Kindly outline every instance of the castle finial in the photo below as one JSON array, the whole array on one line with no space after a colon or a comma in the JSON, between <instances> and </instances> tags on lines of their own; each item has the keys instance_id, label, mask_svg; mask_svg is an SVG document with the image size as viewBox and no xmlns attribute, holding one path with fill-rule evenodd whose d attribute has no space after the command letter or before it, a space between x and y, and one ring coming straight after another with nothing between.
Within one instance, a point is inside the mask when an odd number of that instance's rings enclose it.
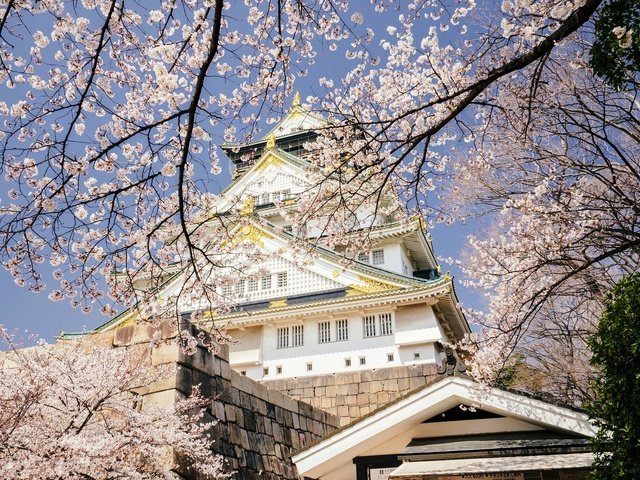
<instances>
[{"instance_id":1,"label":"castle finial","mask_svg":"<svg viewBox=\"0 0 640 480\"><path fill-rule=\"evenodd\" d=\"M275 148L276 144L276 137L273 133L267 137L266 149L269 150Z\"/></svg>"},{"instance_id":2,"label":"castle finial","mask_svg":"<svg viewBox=\"0 0 640 480\"><path fill-rule=\"evenodd\" d=\"M299 107L301 102L301 97L299 92L296 92L294 95L292 106L293 107Z\"/></svg>"}]
</instances>

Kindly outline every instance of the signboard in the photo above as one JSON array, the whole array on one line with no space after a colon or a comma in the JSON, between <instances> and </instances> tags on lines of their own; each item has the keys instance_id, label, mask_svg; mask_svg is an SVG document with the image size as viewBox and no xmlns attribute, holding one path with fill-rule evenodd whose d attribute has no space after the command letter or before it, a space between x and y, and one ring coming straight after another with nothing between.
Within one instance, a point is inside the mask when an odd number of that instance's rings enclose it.
<instances>
[{"instance_id":1,"label":"signboard","mask_svg":"<svg viewBox=\"0 0 640 480\"><path fill-rule=\"evenodd\" d=\"M429 477L430 480L524 480L524 473L502 472L497 472L495 473L471 473L455 475L439 476Z\"/></svg>"},{"instance_id":2,"label":"signboard","mask_svg":"<svg viewBox=\"0 0 640 480\"><path fill-rule=\"evenodd\" d=\"M387 480L389 476L397 467L378 468L374 467L369 467L368 474L368 480Z\"/></svg>"}]
</instances>

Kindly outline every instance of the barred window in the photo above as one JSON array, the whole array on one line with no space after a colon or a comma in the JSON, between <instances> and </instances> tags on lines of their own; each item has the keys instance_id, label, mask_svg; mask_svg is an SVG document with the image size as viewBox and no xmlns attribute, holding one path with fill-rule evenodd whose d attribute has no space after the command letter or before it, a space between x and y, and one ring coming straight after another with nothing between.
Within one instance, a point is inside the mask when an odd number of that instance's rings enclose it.
<instances>
[{"instance_id":1,"label":"barred window","mask_svg":"<svg viewBox=\"0 0 640 480\"><path fill-rule=\"evenodd\" d=\"M253 278L250 278L248 281L248 291L250 292L254 292L258 290L258 280Z\"/></svg>"},{"instance_id":2,"label":"barred window","mask_svg":"<svg viewBox=\"0 0 640 480\"><path fill-rule=\"evenodd\" d=\"M350 367L351 365L351 358L345 358L345 367Z\"/></svg>"},{"instance_id":3,"label":"barred window","mask_svg":"<svg viewBox=\"0 0 640 480\"><path fill-rule=\"evenodd\" d=\"M369 258L369 253L367 252L359 252L357 256L357 260L364 263L370 263Z\"/></svg>"},{"instance_id":4,"label":"barred window","mask_svg":"<svg viewBox=\"0 0 640 480\"><path fill-rule=\"evenodd\" d=\"M233 295L233 286L231 285L224 285L222 288L222 296L225 297L229 297Z\"/></svg>"},{"instance_id":5,"label":"barred window","mask_svg":"<svg viewBox=\"0 0 640 480\"><path fill-rule=\"evenodd\" d=\"M331 341L330 335L331 327L331 323L329 322L320 322L319 325L319 343L327 343Z\"/></svg>"},{"instance_id":6,"label":"barred window","mask_svg":"<svg viewBox=\"0 0 640 480\"><path fill-rule=\"evenodd\" d=\"M269 374L269 369L268 367L264 367L263 370L263 375L265 375L265 376Z\"/></svg>"},{"instance_id":7,"label":"barred window","mask_svg":"<svg viewBox=\"0 0 640 480\"><path fill-rule=\"evenodd\" d=\"M390 335L393 333L392 326L392 318L390 313L379 314L379 325L380 335Z\"/></svg>"},{"instance_id":8,"label":"barred window","mask_svg":"<svg viewBox=\"0 0 640 480\"><path fill-rule=\"evenodd\" d=\"M270 290L272 287L272 280L271 275L266 275L261 278L261 289L264 290Z\"/></svg>"},{"instance_id":9,"label":"barred window","mask_svg":"<svg viewBox=\"0 0 640 480\"><path fill-rule=\"evenodd\" d=\"M292 346L294 347L299 346L303 346L304 344L304 325L294 325L292 328Z\"/></svg>"},{"instance_id":10,"label":"barred window","mask_svg":"<svg viewBox=\"0 0 640 480\"><path fill-rule=\"evenodd\" d=\"M342 319L340 320L336 320L336 341L344 341L348 340L348 323L347 319Z\"/></svg>"},{"instance_id":11,"label":"barred window","mask_svg":"<svg viewBox=\"0 0 640 480\"><path fill-rule=\"evenodd\" d=\"M359 361L360 365L365 365L366 363L366 357L359 357Z\"/></svg>"},{"instance_id":12,"label":"barred window","mask_svg":"<svg viewBox=\"0 0 640 480\"><path fill-rule=\"evenodd\" d=\"M288 282L287 273L288 272L279 272L277 275L277 287L279 288L286 287Z\"/></svg>"},{"instance_id":13,"label":"barred window","mask_svg":"<svg viewBox=\"0 0 640 480\"><path fill-rule=\"evenodd\" d=\"M374 314L369 316L363 316L364 336L365 338L372 337L376 336L376 324Z\"/></svg>"},{"instance_id":14,"label":"barred window","mask_svg":"<svg viewBox=\"0 0 640 480\"><path fill-rule=\"evenodd\" d=\"M282 327L277 329L277 348L280 349L289 347L289 327Z\"/></svg>"},{"instance_id":15,"label":"barred window","mask_svg":"<svg viewBox=\"0 0 640 480\"><path fill-rule=\"evenodd\" d=\"M394 353L388 353L387 356L387 361L389 362L393 362L394 360Z\"/></svg>"},{"instance_id":16,"label":"barred window","mask_svg":"<svg viewBox=\"0 0 640 480\"><path fill-rule=\"evenodd\" d=\"M276 366L276 373L278 374L282 374L282 366Z\"/></svg>"},{"instance_id":17,"label":"barred window","mask_svg":"<svg viewBox=\"0 0 640 480\"><path fill-rule=\"evenodd\" d=\"M242 295L244 292L245 286L245 282L244 280L240 280L235 286L235 293L238 295Z\"/></svg>"},{"instance_id":18,"label":"barred window","mask_svg":"<svg viewBox=\"0 0 640 480\"><path fill-rule=\"evenodd\" d=\"M382 249L372 250L372 264L375 265L379 265L384 263L384 250Z\"/></svg>"},{"instance_id":19,"label":"barred window","mask_svg":"<svg viewBox=\"0 0 640 480\"><path fill-rule=\"evenodd\" d=\"M307 363L307 371L312 371L313 369L313 364L311 363Z\"/></svg>"}]
</instances>

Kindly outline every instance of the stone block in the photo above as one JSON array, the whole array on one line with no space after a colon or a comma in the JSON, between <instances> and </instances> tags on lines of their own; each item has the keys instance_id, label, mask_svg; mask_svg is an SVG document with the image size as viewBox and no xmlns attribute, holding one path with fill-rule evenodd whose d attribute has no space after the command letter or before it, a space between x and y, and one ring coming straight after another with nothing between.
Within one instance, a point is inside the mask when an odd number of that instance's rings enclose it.
<instances>
[{"instance_id":1,"label":"stone block","mask_svg":"<svg viewBox=\"0 0 640 480\"><path fill-rule=\"evenodd\" d=\"M426 381L427 380L423 377L413 377L409 379L410 382L409 391L419 388L424 385L425 385Z\"/></svg>"},{"instance_id":2,"label":"stone block","mask_svg":"<svg viewBox=\"0 0 640 480\"><path fill-rule=\"evenodd\" d=\"M174 405L177 398L178 392L175 390L163 390L165 391L156 392L145 395L142 400L142 405L143 411L146 406L158 406L165 407Z\"/></svg>"},{"instance_id":3,"label":"stone block","mask_svg":"<svg viewBox=\"0 0 640 480\"><path fill-rule=\"evenodd\" d=\"M231 380L233 372L228 362L221 359L221 363L220 365L221 369L221 373L220 374L224 379Z\"/></svg>"},{"instance_id":4,"label":"stone block","mask_svg":"<svg viewBox=\"0 0 640 480\"><path fill-rule=\"evenodd\" d=\"M212 410L215 417L218 421L222 422L226 422L227 420L225 409L225 405L222 402L214 400L212 403Z\"/></svg>"},{"instance_id":5,"label":"stone block","mask_svg":"<svg viewBox=\"0 0 640 480\"><path fill-rule=\"evenodd\" d=\"M358 394L359 388L359 384L357 383L353 383L348 385L348 395L354 395Z\"/></svg>"},{"instance_id":6,"label":"stone block","mask_svg":"<svg viewBox=\"0 0 640 480\"><path fill-rule=\"evenodd\" d=\"M404 393L408 391L410 387L410 382L409 378L399 378L397 381L399 390Z\"/></svg>"},{"instance_id":7,"label":"stone block","mask_svg":"<svg viewBox=\"0 0 640 480\"><path fill-rule=\"evenodd\" d=\"M251 432L255 432L256 430L256 416L253 411L252 411L248 409L243 409L244 427L247 431Z\"/></svg>"},{"instance_id":8,"label":"stone block","mask_svg":"<svg viewBox=\"0 0 640 480\"><path fill-rule=\"evenodd\" d=\"M236 422L236 413L237 407L231 404L225 404L225 411L226 421L229 422Z\"/></svg>"},{"instance_id":9,"label":"stone block","mask_svg":"<svg viewBox=\"0 0 640 480\"><path fill-rule=\"evenodd\" d=\"M370 382L363 382L359 384L358 389L359 393L369 393L370 391Z\"/></svg>"},{"instance_id":10,"label":"stone block","mask_svg":"<svg viewBox=\"0 0 640 480\"><path fill-rule=\"evenodd\" d=\"M359 408L356 406L350 406L349 409L349 415L352 419L356 419L359 418Z\"/></svg>"},{"instance_id":11,"label":"stone block","mask_svg":"<svg viewBox=\"0 0 640 480\"><path fill-rule=\"evenodd\" d=\"M361 393L356 396L356 398L357 404L360 406L367 405L369 402L369 394L367 393Z\"/></svg>"},{"instance_id":12,"label":"stone block","mask_svg":"<svg viewBox=\"0 0 640 480\"><path fill-rule=\"evenodd\" d=\"M177 362L180 356L179 348L176 344L172 342L173 343L164 343L159 345L151 350L151 365L158 365Z\"/></svg>"},{"instance_id":13,"label":"stone block","mask_svg":"<svg viewBox=\"0 0 640 480\"><path fill-rule=\"evenodd\" d=\"M379 381L371 381L369 385L369 390L371 394L377 393L383 390L383 383Z\"/></svg>"},{"instance_id":14,"label":"stone block","mask_svg":"<svg viewBox=\"0 0 640 480\"><path fill-rule=\"evenodd\" d=\"M393 379L394 380L388 380L384 381L383 388L384 391L391 392L398 392L399 390L398 384L397 380Z\"/></svg>"},{"instance_id":15,"label":"stone block","mask_svg":"<svg viewBox=\"0 0 640 480\"><path fill-rule=\"evenodd\" d=\"M349 410L348 406L344 405L337 407L337 415L340 417L344 417L349 415Z\"/></svg>"},{"instance_id":16,"label":"stone block","mask_svg":"<svg viewBox=\"0 0 640 480\"><path fill-rule=\"evenodd\" d=\"M389 393L383 391L378 393L377 396L376 400L376 404L379 405L388 403L390 399L389 394Z\"/></svg>"},{"instance_id":17,"label":"stone block","mask_svg":"<svg viewBox=\"0 0 640 480\"><path fill-rule=\"evenodd\" d=\"M357 396L355 395L350 395L346 397L346 405L350 405L349 406L358 404L357 403Z\"/></svg>"},{"instance_id":18,"label":"stone block","mask_svg":"<svg viewBox=\"0 0 640 480\"><path fill-rule=\"evenodd\" d=\"M336 386L338 395L347 395L349 386L345 383L346 384L341 384Z\"/></svg>"},{"instance_id":19,"label":"stone block","mask_svg":"<svg viewBox=\"0 0 640 480\"><path fill-rule=\"evenodd\" d=\"M335 397L337 394L337 388L335 385L331 385L326 387L325 394L328 397Z\"/></svg>"},{"instance_id":20,"label":"stone block","mask_svg":"<svg viewBox=\"0 0 640 480\"><path fill-rule=\"evenodd\" d=\"M326 387L322 386L323 387L315 387L314 390L314 395L318 397L324 397L326 393Z\"/></svg>"}]
</instances>

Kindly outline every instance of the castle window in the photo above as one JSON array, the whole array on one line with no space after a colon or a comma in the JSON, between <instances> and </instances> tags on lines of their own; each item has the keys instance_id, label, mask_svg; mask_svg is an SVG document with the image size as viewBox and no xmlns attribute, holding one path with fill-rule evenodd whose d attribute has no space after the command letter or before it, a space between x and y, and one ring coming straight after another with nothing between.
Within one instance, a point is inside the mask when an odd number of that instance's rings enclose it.
<instances>
[{"instance_id":1,"label":"castle window","mask_svg":"<svg viewBox=\"0 0 640 480\"><path fill-rule=\"evenodd\" d=\"M263 375L266 376L269 374L269 369L270 368L266 367L264 368L263 369Z\"/></svg>"},{"instance_id":2,"label":"castle window","mask_svg":"<svg viewBox=\"0 0 640 480\"><path fill-rule=\"evenodd\" d=\"M250 292L254 292L258 290L258 280L253 278L252 278L248 280L248 291Z\"/></svg>"},{"instance_id":3,"label":"castle window","mask_svg":"<svg viewBox=\"0 0 640 480\"><path fill-rule=\"evenodd\" d=\"M246 376L247 372L245 371L241 371L241 373L240 371L241 375Z\"/></svg>"},{"instance_id":4,"label":"castle window","mask_svg":"<svg viewBox=\"0 0 640 480\"><path fill-rule=\"evenodd\" d=\"M374 315L373 315L363 317L364 335L365 338L372 337L376 336L376 324Z\"/></svg>"},{"instance_id":5,"label":"castle window","mask_svg":"<svg viewBox=\"0 0 640 480\"><path fill-rule=\"evenodd\" d=\"M336 326L336 341L344 341L348 340L348 323L347 319L342 319L340 320L336 320L335 324Z\"/></svg>"},{"instance_id":6,"label":"castle window","mask_svg":"<svg viewBox=\"0 0 640 480\"><path fill-rule=\"evenodd\" d=\"M303 346L304 344L304 325L294 325L292 328L292 346L294 347L299 346Z\"/></svg>"},{"instance_id":7,"label":"castle window","mask_svg":"<svg viewBox=\"0 0 640 480\"><path fill-rule=\"evenodd\" d=\"M279 288L286 287L288 282L287 273L288 272L279 272L277 275L277 287Z\"/></svg>"},{"instance_id":8,"label":"castle window","mask_svg":"<svg viewBox=\"0 0 640 480\"><path fill-rule=\"evenodd\" d=\"M244 293L245 287L245 282L244 280L240 280L235 286L235 292L237 295L241 295Z\"/></svg>"},{"instance_id":9,"label":"castle window","mask_svg":"<svg viewBox=\"0 0 640 480\"><path fill-rule=\"evenodd\" d=\"M351 365L351 358L345 358L345 367L350 367Z\"/></svg>"},{"instance_id":10,"label":"castle window","mask_svg":"<svg viewBox=\"0 0 640 480\"><path fill-rule=\"evenodd\" d=\"M394 354L392 353L388 353L387 356L387 361L389 362L393 362L394 360Z\"/></svg>"},{"instance_id":11,"label":"castle window","mask_svg":"<svg viewBox=\"0 0 640 480\"><path fill-rule=\"evenodd\" d=\"M372 315L364 316L363 318L364 338L379 336L393 335L393 322L391 313L384 313L377 315Z\"/></svg>"},{"instance_id":12,"label":"castle window","mask_svg":"<svg viewBox=\"0 0 640 480\"><path fill-rule=\"evenodd\" d=\"M282 327L277 329L277 348L280 349L289 347L289 327Z\"/></svg>"},{"instance_id":13,"label":"castle window","mask_svg":"<svg viewBox=\"0 0 640 480\"><path fill-rule=\"evenodd\" d=\"M278 374L282 374L282 366L276 366L276 373Z\"/></svg>"},{"instance_id":14,"label":"castle window","mask_svg":"<svg viewBox=\"0 0 640 480\"><path fill-rule=\"evenodd\" d=\"M313 369L313 364L311 363L307 363L307 371L312 371Z\"/></svg>"},{"instance_id":15,"label":"castle window","mask_svg":"<svg viewBox=\"0 0 640 480\"><path fill-rule=\"evenodd\" d=\"M382 249L372 250L372 264L375 265L379 265L384 264L384 250Z\"/></svg>"},{"instance_id":16,"label":"castle window","mask_svg":"<svg viewBox=\"0 0 640 480\"><path fill-rule=\"evenodd\" d=\"M222 296L225 297L229 297L233 295L233 286L231 285L223 285L222 290Z\"/></svg>"},{"instance_id":17,"label":"castle window","mask_svg":"<svg viewBox=\"0 0 640 480\"><path fill-rule=\"evenodd\" d=\"M366 357L359 357L359 361L360 365L366 365Z\"/></svg>"},{"instance_id":18,"label":"castle window","mask_svg":"<svg viewBox=\"0 0 640 480\"><path fill-rule=\"evenodd\" d=\"M283 231L287 233L292 234L293 229L292 225L287 225L283 227Z\"/></svg>"},{"instance_id":19,"label":"castle window","mask_svg":"<svg viewBox=\"0 0 640 480\"><path fill-rule=\"evenodd\" d=\"M295 325L291 327L281 327L277 329L277 348L280 349L284 348L293 347L303 346L304 342L304 325Z\"/></svg>"},{"instance_id":20,"label":"castle window","mask_svg":"<svg viewBox=\"0 0 640 480\"><path fill-rule=\"evenodd\" d=\"M270 290L272 287L272 280L271 275L266 275L261 278L261 289L264 290Z\"/></svg>"},{"instance_id":21,"label":"castle window","mask_svg":"<svg viewBox=\"0 0 640 480\"><path fill-rule=\"evenodd\" d=\"M331 322L326 321L328 322L321 322L318 324L319 332L319 343L327 343L331 341L330 333L331 331Z\"/></svg>"},{"instance_id":22,"label":"castle window","mask_svg":"<svg viewBox=\"0 0 640 480\"><path fill-rule=\"evenodd\" d=\"M357 260L364 263L370 263L369 260L369 253L367 252L359 252L357 256Z\"/></svg>"},{"instance_id":23,"label":"castle window","mask_svg":"<svg viewBox=\"0 0 640 480\"><path fill-rule=\"evenodd\" d=\"M392 326L392 318L390 313L387 313L378 315L380 331L380 335L390 335L393 333Z\"/></svg>"},{"instance_id":24,"label":"castle window","mask_svg":"<svg viewBox=\"0 0 640 480\"><path fill-rule=\"evenodd\" d=\"M419 352L415 352L413 356L414 360L420 359L420 354Z\"/></svg>"}]
</instances>

